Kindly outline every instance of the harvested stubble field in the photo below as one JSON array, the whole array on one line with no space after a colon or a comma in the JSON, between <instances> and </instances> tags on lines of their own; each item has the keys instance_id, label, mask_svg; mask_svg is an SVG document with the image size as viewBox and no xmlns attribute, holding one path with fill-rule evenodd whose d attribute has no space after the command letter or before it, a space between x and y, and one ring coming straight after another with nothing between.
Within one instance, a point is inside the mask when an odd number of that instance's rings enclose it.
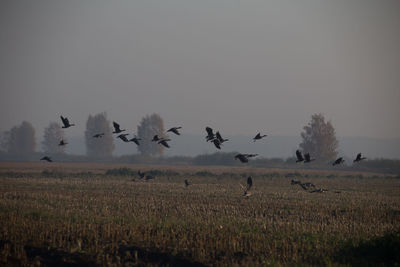
<instances>
[{"instance_id":1,"label":"harvested stubble field","mask_svg":"<svg viewBox=\"0 0 400 267\"><path fill-rule=\"evenodd\" d=\"M33 163L0 163L0 265L13 265L113 265L117 266L158 265L184 266L191 265L238 265L243 266L266 265L400 265L400 178L381 175L337 172L278 170L242 167L200 167L119 165L115 164ZM323 193L309 193L290 183L291 179L311 182L330 191ZM245 198L239 183L245 184L247 175L253 176L254 186L251 197ZM146 181L139 181L132 176L138 169L152 173L157 179ZM192 184L185 188L185 178Z\"/></svg>"}]
</instances>

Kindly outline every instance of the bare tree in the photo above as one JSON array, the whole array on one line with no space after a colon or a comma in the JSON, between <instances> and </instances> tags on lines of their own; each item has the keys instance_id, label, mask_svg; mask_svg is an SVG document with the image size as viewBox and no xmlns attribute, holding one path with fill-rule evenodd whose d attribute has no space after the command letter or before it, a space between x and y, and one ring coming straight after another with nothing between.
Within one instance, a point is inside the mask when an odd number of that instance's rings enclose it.
<instances>
[{"instance_id":1,"label":"bare tree","mask_svg":"<svg viewBox=\"0 0 400 267\"><path fill-rule=\"evenodd\" d=\"M112 157L112 154L115 148L114 141L112 134L111 122L107 119L107 115L104 111L103 113L97 114L93 116L89 115L86 125L85 137L87 152L88 157L103 158ZM93 137L96 135L101 135L101 137Z\"/></svg>"},{"instance_id":2,"label":"bare tree","mask_svg":"<svg viewBox=\"0 0 400 267\"><path fill-rule=\"evenodd\" d=\"M143 117L140 124L137 128L138 137L142 139L141 144L137 147L142 155L153 155L151 156L163 155L164 147L156 142L151 141L151 140L155 134L161 137L166 137L164 134L164 125L163 120L160 115L156 114L151 114L153 115Z\"/></svg>"},{"instance_id":3,"label":"bare tree","mask_svg":"<svg viewBox=\"0 0 400 267\"><path fill-rule=\"evenodd\" d=\"M55 122L51 122L47 128L45 128L42 144L43 151L47 154L64 154L65 152L65 146L60 146L59 144L60 140L64 140L65 142L64 131L59 124Z\"/></svg>"},{"instance_id":4,"label":"bare tree","mask_svg":"<svg viewBox=\"0 0 400 267\"><path fill-rule=\"evenodd\" d=\"M329 161L335 159L337 155L338 142L335 135L335 130L332 125L330 121L326 122L324 116L321 114L314 114L311 118L311 122L306 126L303 127L304 130L301 134L302 139L302 143L299 145L303 152L310 153L312 157L319 161Z\"/></svg>"},{"instance_id":5,"label":"bare tree","mask_svg":"<svg viewBox=\"0 0 400 267\"><path fill-rule=\"evenodd\" d=\"M24 121L20 126L14 126L11 130L4 133L4 138L2 142L2 147L10 154L19 156L24 157L28 156L35 152L36 148L35 131L32 125L28 122Z\"/></svg>"}]
</instances>

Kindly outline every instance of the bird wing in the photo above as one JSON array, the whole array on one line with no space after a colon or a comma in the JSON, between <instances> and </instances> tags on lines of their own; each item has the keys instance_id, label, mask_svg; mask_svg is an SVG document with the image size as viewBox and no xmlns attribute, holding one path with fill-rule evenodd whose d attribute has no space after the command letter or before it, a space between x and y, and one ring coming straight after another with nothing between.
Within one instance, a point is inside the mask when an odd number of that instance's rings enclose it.
<instances>
[{"instance_id":1,"label":"bird wing","mask_svg":"<svg viewBox=\"0 0 400 267\"><path fill-rule=\"evenodd\" d=\"M64 116L60 116L61 119L63 124L64 124L64 126L68 125L69 124L68 119L63 117Z\"/></svg>"},{"instance_id":2,"label":"bird wing","mask_svg":"<svg viewBox=\"0 0 400 267\"><path fill-rule=\"evenodd\" d=\"M113 121L113 125L114 127L116 132L120 131L120 125L118 123L114 122Z\"/></svg>"},{"instance_id":3,"label":"bird wing","mask_svg":"<svg viewBox=\"0 0 400 267\"><path fill-rule=\"evenodd\" d=\"M304 156L304 157L306 161L310 161L311 159L309 152L308 154L307 152Z\"/></svg>"},{"instance_id":4,"label":"bird wing","mask_svg":"<svg viewBox=\"0 0 400 267\"><path fill-rule=\"evenodd\" d=\"M253 182L251 177L249 176L247 180L247 191L248 189L249 191L252 186Z\"/></svg>"},{"instance_id":5,"label":"bird wing","mask_svg":"<svg viewBox=\"0 0 400 267\"><path fill-rule=\"evenodd\" d=\"M161 144L166 147L169 148L169 146L167 142L165 141L167 140L162 140L158 143Z\"/></svg>"},{"instance_id":6,"label":"bird wing","mask_svg":"<svg viewBox=\"0 0 400 267\"><path fill-rule=\"evenodd\" d=\"M221 142L223 142L223 139L218 130L216 133L216 135L217 139Z\"/></svg>"},{"instance_id":7,"label":"bird wing","mask_svg":"<svg viewBox=\"0 0 400 267\"><path fill-rule=\"evenodd\" d=\"M216 148L221 149L220 145L220 141L218 139L214 139L213 142Z\"/></svg>"},{"instance_id":8,"label":"bird wing","mask_svg":"<svg viewBox=\"0 0 400 267\"><path fill-rule=\"evenodd\" d=\"M301 151L297 150L296 151L296 156L299 161L303 161L304 159L302 154Z\"/></svg>"},{"instance_id":9,"label":"bird wing","mask_svg":"<svg viewBox=\"0 0 400 267\"><path fill-rule=\"evenodd\" d=\"M209 127L206 127L206 129L208 136L211 136L209 137L214 136L213 131L213 129Z\"/></svg>"},{"instance_id":10,"label":"bird wing","mask_svg":"<svg viewBox=\"0 0 400 267\"><path fill-rule=\"evenodd\" d=\"M362 154L360 153L358 153L356 159L356 160L360 160L362 156Z\"/></svg>"}]
</instances>

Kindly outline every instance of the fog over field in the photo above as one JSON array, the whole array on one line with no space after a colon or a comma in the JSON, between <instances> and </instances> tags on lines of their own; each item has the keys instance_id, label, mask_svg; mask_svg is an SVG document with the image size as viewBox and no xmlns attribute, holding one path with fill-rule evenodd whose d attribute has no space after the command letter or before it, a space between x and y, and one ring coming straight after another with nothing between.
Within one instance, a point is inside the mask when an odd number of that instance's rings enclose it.
<instances>
[{"instance_id":1,"label":"fog over field","mask_svg":"<svg viewBox=\"0 0 400 267\"><path fill-rule=\"evenodd\" d=\"M302 127L307 124L312 114L321 113L332 123L341 142L339 148L349 154L359 149L343 147L361 142L363 150L380 157L399 157L392 147L399 144L400 130L398 116L400 112L400 15L400 0L370 0L338 1L318 0L290 1L286 0L254 1L181 1L77 1L43 0L36 1L6 0L0 2L0 131L7 130L27 119L35 127L37 140L42 138L44 128L52 121L60 122L59 115L67 116L77 125L66 132L67 137L83 136L88 115L106 111L109 119L117 121L132 133L144 115L158 113L162 116L166 127L182 126L183 136L204 136L204 126L213 126L228 136L252 136L260 131L272 136L263 143L267 151L275 151L264 156L287 156L293 152L296 144L284 141L284 136L299 137ZM285 143L279 151L274 148L274 141ZM196 147L198 153L208 152L207 148Z\"/></svg>"}]
</instances>

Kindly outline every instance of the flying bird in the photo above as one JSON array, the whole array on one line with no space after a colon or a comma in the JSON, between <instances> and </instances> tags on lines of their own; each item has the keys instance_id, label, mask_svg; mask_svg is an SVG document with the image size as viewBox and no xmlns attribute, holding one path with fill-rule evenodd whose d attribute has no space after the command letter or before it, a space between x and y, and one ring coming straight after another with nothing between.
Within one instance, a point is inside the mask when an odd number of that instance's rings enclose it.
<instances>
[{"instance_id":1,"label":"flying bird","mask_svg":"<svg viewBox=\"0 0 400 267\"><path fill-rule=\"evenodd\" d=\"M40 160L44 160L49 162L53 162L51 158L47 156L45 156L40 159Z\"/></svg>"},{"instance_id":2,"label":"flying bird","mask_svg":"<svg viewBox=\"0 0 400 267\"><path fill-rule=\"evenodd\" d=\"M332 164L332 166L338 165L344 163L345 160L341 157L339 157L339 158L335 160Z\"/></svg>"},{"instance_id":3,"label":"flying bird","mask_svg":"<svg viewBox=\"0 0 400 267\"><path fill-rule=\"evenodd\" d=\"M361 153L358 153L355 160L352 161L355 162L359 162L366 159L364 156L363 158Z\"/></svg>"},{"instance_id":4,"label":"flying bird","mask_svg":"<svg viewBox=\"0 0 400 267\"><path fill-rule=\"evenodd\" d=\"M252 157L258 156L258 154L238 154L233 158L238 159L243 163L247 163L249 161L248 159Z\"/></svg>"},{"instance_id":5,"label":"flying bird","mask_svg":"<svg viewBox=\"0 0 400 267\"><path fill-rule=\"evenodd\" d=\"M60 116L61 119L63 124L62 128L68 128L72 126L75 126L75 124L70 124L70 123L67 117Z\"/></svg>"},{"instance_id":6,"label":"flying bird","mask_svg":"<svg viewBox=\"0 0 400 267\"><path fill-rule=\"evenodd\" d=\"M225 142L229 140L230 139L226 139L222 138L221 134L219 132L218 130L216 133L216 140L217 138L221 145L224 141Z\"/></svg>"},{"instance_id":7,"label":"flying bird","mask_svg":"<svg viewBox=\"0 0 400 267\"><path fill-rule=\"evenodd\" d=\"M163 145L165 147L170 148L170 147L167 142L171 140L169 139L163 139L163 138L159 140L158 143L159 144Z\"/></svg>"},{"instance_id":8,"label":"flying bird","mask_svg":"<svg viewBox=\"0 0 400 267\"><path fill-rule=\"evenodd\" d=\"M120 126L120 125L114 121L113 124L114 129L113 133L117 134L122 132L125 131L126 131L126 129L122 129L121 131Z\"/></svg>"},{"instance_id":9,"label":"flying bird","mask_svg":"<svg viewBox=\"0 0 400 267\"><path fill-rule=\"evenodd\" d=\"M243 163L247 163L249 161L247 157L243 154L238 154L234 157L236 161L236 159L238 159Z\"/></svg>"},{"instance_id":10,"label":"flying bird","mask_svg":"<svg viewBox=\"0 0 400 267\"><path fill-rule=\"evenodd\" d=\"M158 135L154 135L152 140L150 141L157 142L163 139L161 137L160 139Z\"/></svg>"},{"instance_id":11,"label":"flying bird","mask_svg":"<svg viewBox=\"0 0 400 267\"><path fill-rule=\"evenodd\" d=\"M243 194L242 196L248 197L252 194L249 193L249 191L252 187L253 183L251 176L250 175L247 179L247 184L245 188L241 183L240 185L244 191L243 190Z\"/></svg>"},{"instance_id":12,"label":"flying bird","mask_svg":"<svg viewBox=\"0 0 400 267\"><path fill-rule=\"evenodd\" d=\"M168 130L166 131L168 132L172 132L177 135L180 135L180 132L177 130L183 128L181 127L173 127Z\"/></svg>"},{"instance_id":13,"label":"flying bird","mask_svg":"<svg viewBox=\"0 0 400 267\"><path fill-rule=\"evenodd\" d=\"M67 143L62 139L61 139L58 145L61 146L66 146L64 145L69 144Z\"/></svg>"},{"instance_id":14,"label":"flying bird","mask_svg":"<svg viewBox=\"0 0 400 267\"><path fill-rule=\"evenodd\" d=\"M138 138L135 136L135 137L130 139L130 140L128 141L133 142L137 145L140 145L139 141L142 139Z\"/></svg>"},{"instance_id":15,"label":"flying bird","mask_svg":"<svg viewBox=\"0 0 400 267\"><path fill-rule=\"evenodd\" d=\"M314 190L308 192L310 193L321 193L329 191L327 189L319 188L317 189Z\"/></svg>"},{"instance_id":16,"label":"flying bird","mask_svg":"<svg viewBox=\"0 0 400 267\"><path fill-rule=\"evenodd\" d=\"M300 150L296 150L296 156L297 158L296 163L301 162L305 161L304 160L303 156Z\"/></svg>"},{"instance_id":17,"label":"flying bird","mask_svg":"<svg viewBox=\"0 0 400 267\"><path fill-rule=\"evenodd\" d=\"M95 138L100 138L104 136L106 134L102 133L99 133L92 136Z\"/></svg>"},{"instance_id":18,"label":"flying bird","mask_svg":"<svg viewBox=\"0 0 400 267\"><path fill-rule=\"evenodd\" d=\"M261 139L265 137L267 137L267 135L261 135L261 133L259 133L253 138L253 142L257 142L256 141Z\"/></svg>"},{"instance_id":19,"label":"flying bird","mask_svg":"<svg viewBox=\"0 0 400 267\"><path fill-rule=\"evenodd\" d=\"M206 137L206 141L209 142L207 141L211 141L216 138L215 137L215 136L213 132L213 129L209 127L206 127L207 136Z\"/></svg>"},{"instance_id":20,"label":"flying bird","mask_svg":"<svg viewBox=\"0 0 400 267\"><path fill-rule=\"evenodd\" d=\"M145 173L140 171L141 170L138 170L138 174L141 180L142 179L145 177Z\"/></svg>"},{"instance_id":21,"label":"flying bird","mask_svg":"<svg viewBox=\"0 0 400 267\"><path fill-rule=\"evenodd\" d=\"M215 146L217 149L221 149L221 145L220 147L221 143L218 139L213 139L212 141Z\"/></svg>"},{"instance_id":22,"label":"flying bird","mask_svg":"<svg viewBox=\"0 0 400 267\"><path fill-rule=\"evenodd\" d=\"M311 157L309 153L305 153L307 154L304 154L304 159L305 157L304 163L308 163L315 160L316 159L311 159Z\"/></svg>"},{"instance_id":23,"label":"flying bird","mask_svg":"<svg viewBox=\"0 0 400 267\"><path fill-rule=\"evenodd\" d=\"M184 181L185 187L188 187L190 184L186 178Z\"/></svg>"},{"instance_id":24,"label":"flying bird","mask_svg":"<svg viewBox=\"0 0 400 267\"><path fill-rule=\"evenodd\" d=\"M119 138L123 141L126 142L130 142L130 140L128 140L126 136L130 134L121 134L116 137Z\"/></svg>"}]
</instances>

